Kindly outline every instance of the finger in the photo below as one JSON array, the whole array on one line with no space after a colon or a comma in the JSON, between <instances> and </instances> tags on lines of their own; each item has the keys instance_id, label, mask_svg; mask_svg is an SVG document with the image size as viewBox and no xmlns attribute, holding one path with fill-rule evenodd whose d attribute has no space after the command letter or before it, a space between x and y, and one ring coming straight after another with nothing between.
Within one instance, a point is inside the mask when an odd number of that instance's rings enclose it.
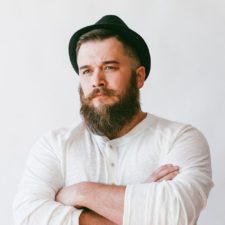
<instances>
[{"instance_id":1,"label":"finger","mask_svg":"<svg viewBox=\"0 0 225 225\"><path fill-rule=\"evenodd\" d=\"M163 177L156 181L156 182L160 182L164 180L171 180L175 178L179 173L178 171L173 171L175 172L172 172Z\"/></svg>"},{"instance_id":2,"label":"finger","mask_svg":"<svg viewBox=\"0 0 225 225\"><path fill-rule=\"evenodd\" d=\"M172 164L166 164L161 166L155 170L154 171L153 173L157 173L163 170L164 169L165 169L175 166Z\"/></svg>"},{"instance_id":3,"label":"finger","mask_svg":"<svg viewBox=\"0 0 225 225\"><path fill-rule=\"evenodd\" d=\"M162 178L166 176L171 173L179 170L179 167L177 166L165 166L167 165L160 167L159 169L154 172L153 173L151 176L152 181L154 182L161 179Z\"/></svg>"},{"instance_id":4,"label":"finger","mask_svg":"<svg viewBox=\"0 0 225 225\"><path fill-rule=\"evenodd\" d=\"M166 164L159 167L159 168L155 170L152 174L158 174L163 172L164 170L164 172L168 170L170 170L174 167L177 167L175 165L171 164Z\"/></svg>"},{"instance_id":5,"label":"finger","mask_svg":"<svg viewBox=\"0 0 225 225\"><path fill-rule=\"evenodd\" d=\"M164 177L170 174L171 173L175 172L179 170L179 167L177 166L169 166L171 167L164 168L158 172L159 173L154 174L154 179L155 181L159 180Z\"/></svg>"}]
</instances>

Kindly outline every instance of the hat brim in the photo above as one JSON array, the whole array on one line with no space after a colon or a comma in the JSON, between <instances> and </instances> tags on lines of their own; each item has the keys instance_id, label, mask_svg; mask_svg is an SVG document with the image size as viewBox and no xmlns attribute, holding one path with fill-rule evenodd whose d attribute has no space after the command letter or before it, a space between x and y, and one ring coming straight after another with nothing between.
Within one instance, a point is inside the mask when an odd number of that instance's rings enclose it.
<instances>
[{"instance_id":1,"label":"hat brim","mask_svg":"<svg viewBox=\"0 0 225 225\"><path fill-rule=\"evenodd\" d=\"M141 65L145 67L146 75L145 80L148 76L150 71L151 65L151 59L149 50L147 45L142 37L134 31L130 29L123 26L112 24L96 24L88 26L87 26L81 29L74 33L70 40L69 45L69 55L71 63L78 75L79 71L77 63L76 46L79 39L82 35L92 30L97 29L107 29L111 30L125 38L131 45L136 51L138 55L141 62Z\"/></svg>"}]
</instances>

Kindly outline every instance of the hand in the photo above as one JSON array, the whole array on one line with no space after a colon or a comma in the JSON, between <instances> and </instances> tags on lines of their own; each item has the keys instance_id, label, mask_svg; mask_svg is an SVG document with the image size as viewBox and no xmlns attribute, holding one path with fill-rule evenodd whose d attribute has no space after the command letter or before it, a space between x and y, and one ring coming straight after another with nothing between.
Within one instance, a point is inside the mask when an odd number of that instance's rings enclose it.
<instances>
[{"instance_id":1,"label":"hand","mask_svg":"<svg viewBox=\"0 0 225 225\"><path fill-rule=\"evenodd\" d=\"M56 201L61 203L65 205L73 206L77 208L83 208L81 203L82 201L83 196L83 192L82 192L85 188L85 186L87 182L81 182L83 183L79 183L69 186L65 187L59 190L57 194L56 195L55 199Z\"/></svg>"},{"instance_id":2,"label":"hand","mask_svg":"<svg viewBox=\"0 0 225 225\"><path fill-rule=\"evenodd\" d=\"M89 209L99 215L116 224L122 224L123 219L124 199L126 186L122 186L110 185L92 182L82 182L66 187L62 188L56 195L56 201L66 205L72 206L76 208ZM110 225L113 223L103 223L104 225L108 224ZM102 223L95 223L100 225Z\"/></svg>"},{"instance_id":3,"label":"hand","mask_svg":"<svg viewBox=\"0 0 225 225\"><path fill-rule=\"evenodd\" d=\"M145 181L145 183L158 182L165 180L171 180L178 175L179 171L179 166L175 166L171 164L167 164L160 167L151 174L149 178Z\"/></svg>"}]
</instances>

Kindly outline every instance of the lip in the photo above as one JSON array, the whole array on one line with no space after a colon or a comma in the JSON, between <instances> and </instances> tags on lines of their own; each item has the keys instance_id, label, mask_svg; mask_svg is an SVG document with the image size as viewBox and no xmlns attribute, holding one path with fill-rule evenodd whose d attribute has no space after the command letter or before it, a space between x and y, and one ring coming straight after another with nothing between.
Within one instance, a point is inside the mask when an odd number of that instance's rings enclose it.
<instances>
[{"instance_id":1,"label":"lip","mask_svg":"<svg viewBox=\"0 0 225 225\"><path fill-rule=\"evenodd\" d=\"M97 95L93 98L103 98L108 97L108 95L98 94L100 95Z\"/></svg>"},{"instance_id":2,"label":"lip","mask_svg":"<svg viewBox=\"0 0 225 225\"><path fill-rule=\"evenodd\" d=\"M97 97L108 97L108 95L102 93L98 93L94 96Z\"/></svg>"},{"instance_id":3,"label":"lip","mask_svg":"<svg viewBox=\"0 0 225 225\"><path fill-rule=\"evenodd\" d=\"M99 93L95 95L93 99L98 100L105 100L109 98L109 96L105 94Z\"/></svg>"}]
</instances>

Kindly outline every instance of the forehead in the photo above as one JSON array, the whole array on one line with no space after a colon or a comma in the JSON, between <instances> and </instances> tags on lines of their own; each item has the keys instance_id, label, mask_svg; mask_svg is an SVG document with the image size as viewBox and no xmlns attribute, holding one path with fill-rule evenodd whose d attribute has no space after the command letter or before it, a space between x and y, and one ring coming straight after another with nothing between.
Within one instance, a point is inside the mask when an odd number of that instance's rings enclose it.
<instances>
[{"instance_id":1,"label":"forehead","mask_svg":"<svg viewBox=\"0 0 225 225\"><path fill-rule=\"evenodd\" d=\"M79 52L78 50L77 61L78 65L80 65L84 63L88 60L97 60L95 61L110 60L115 59L119 60L124 60L125 58L129 58L125 51L125 49L122 43L114 37L113 37L102 40L98 40L90 41L83 43L80 47Z\"/></svg>"}]
</instances>

